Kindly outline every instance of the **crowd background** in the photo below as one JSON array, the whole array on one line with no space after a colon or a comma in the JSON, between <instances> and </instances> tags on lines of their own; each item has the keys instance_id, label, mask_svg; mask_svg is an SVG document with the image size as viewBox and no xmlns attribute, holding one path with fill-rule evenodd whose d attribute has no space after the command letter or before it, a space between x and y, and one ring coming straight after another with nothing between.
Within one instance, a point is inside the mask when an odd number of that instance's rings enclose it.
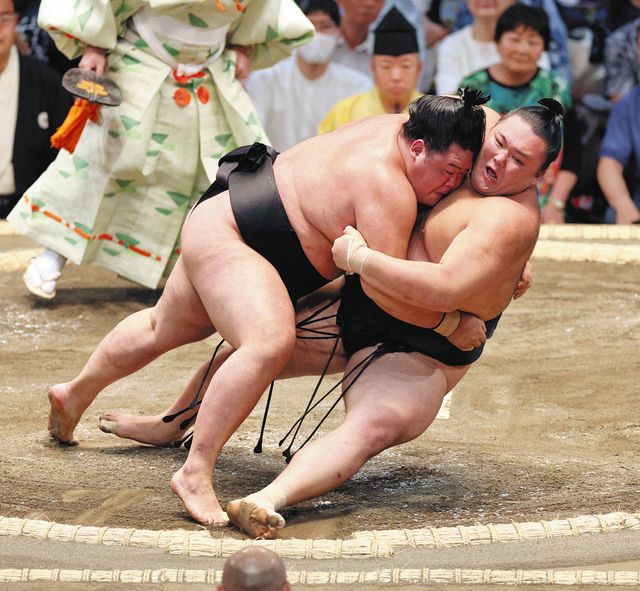
<instances>
[{"instance_id":1,"label":"crowd background","mask_svg":"<svg viewBox=\"0 0 640 591\"><path fill-rule=\"evenodd\" d=\"M242 82L250 96L271 144L280 151L314 134L370 114L405 111L409 100L420 93L453 93L461 83L478 86L487 92L509 94L509 108L537 101L538 95L554 89L568 112L563 157L539 188L543 223L636 223L640 221L640 133L636 120L640 110L640 0L519 0L545 16L546 26L525 12L523 26L499 29L498 22L515 0L296 0L317 31L312 41L293 50L293 55L268 68L252 71ZM17 28L15 44L20 54L47 66L50 102L56 102L45 130L51 134L60 122L61 104L66 111L71 99L59 96L60 75L78 63L60 54L48 33L37 26L39 0L14 0L15 13L5 10L0 17L0 29ZM0 216L5 217L26 187L17 185L11 194L0 181ZM41 148L34 170L40 174L49 164L55 153ZM0 53L0 81L6 89L5 58ZM528 62L526 71L517 73L508 64ZM5 111L0 113L4 136L17 125L4 125ZM389 18L391 11L399 12L404 23ZM415 43L406 43L407 36L415 35ZM554 81L538 88L541 79ZM6 54L6 41L0 44L0 51ZM14 168L22 167L14 153ZM537 35L541 43L534 48Z\"/></svg>"}]
</instances>

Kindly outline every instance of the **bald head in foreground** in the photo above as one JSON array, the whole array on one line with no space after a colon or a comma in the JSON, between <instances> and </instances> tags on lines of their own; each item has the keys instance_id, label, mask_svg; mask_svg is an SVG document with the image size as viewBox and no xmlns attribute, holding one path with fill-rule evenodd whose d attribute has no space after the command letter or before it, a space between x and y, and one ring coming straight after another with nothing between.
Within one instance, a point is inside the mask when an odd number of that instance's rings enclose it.
<instances>
[{"instance_id":1,"label":"bald head in foreground","mask_svg":"<svg viewBox=\"0 0 640 591\"><path fill-rule=\"evenodd\" d=\"M286 578L286 571L284 563L280 557L270 550L259 546L248 546L235 553L226 561L223 571L222 584L218 587L218 591L289 591L291 588Z\"/></svg>"}]
</instances>

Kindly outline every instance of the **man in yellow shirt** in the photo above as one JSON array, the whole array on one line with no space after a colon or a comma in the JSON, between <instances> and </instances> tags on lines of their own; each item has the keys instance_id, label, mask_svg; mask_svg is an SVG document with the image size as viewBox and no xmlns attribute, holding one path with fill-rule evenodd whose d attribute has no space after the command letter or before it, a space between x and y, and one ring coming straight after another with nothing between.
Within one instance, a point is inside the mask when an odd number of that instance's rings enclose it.
<instances>
[{"instance_id":1,"label":"man in yellow shirt","mask_svg":"<svg viewBox=\"0 0 640 591\"><path fill-rule=\"evenodd\" d=\"M374 87L369 91L346 98L336 104L318 126L318 133L326 133L346 124L371 115L387 113L401 113L406 112L408 104L420 95L417 88L422 66L415 27L407 20L397 8L392 7L374 31L374 46L372 60Z\"/></svg>"}]
</instances>

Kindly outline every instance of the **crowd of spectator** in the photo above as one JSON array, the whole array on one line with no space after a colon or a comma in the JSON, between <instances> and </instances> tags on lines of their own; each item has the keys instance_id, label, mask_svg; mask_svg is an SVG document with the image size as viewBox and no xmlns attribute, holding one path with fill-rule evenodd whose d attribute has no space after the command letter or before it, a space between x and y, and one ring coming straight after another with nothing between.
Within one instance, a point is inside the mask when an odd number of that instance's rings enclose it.
<instances>
[{"instance_id":1,"label":"crowd of spectator","mask_svg":"<svg viewBox=\"0 0 640 591\"><path fill-rule=\"evenodd\" d=\"M254 71L243 81L269 139L279 152L306 138L371 114L405 112L409 101L421 93L454 93L459 86L475 87L493 96L490 105L500 112L533 103L545 96L556 98L567 110L564 152L539 187L543 223L640 223L640 130L635 121L640 111L640 0L384 0L296 0L317 31L311 42L294 50L293 55L270 68ZM0 215L5 216L23 191L54 157L42 137L53 132L70 101L59 88L60 74L73 65L58 52L48 35L37 27L38 0L3 2L0 24L0 98L5 106L0 112L3 134L4 156L0 153ZM41 101L34 106L34 93L18 92L29 69L38 72L38 82L50 86L39 94ZM18 52L20 75L16 74Z\"/></svg>"}]
</instances>

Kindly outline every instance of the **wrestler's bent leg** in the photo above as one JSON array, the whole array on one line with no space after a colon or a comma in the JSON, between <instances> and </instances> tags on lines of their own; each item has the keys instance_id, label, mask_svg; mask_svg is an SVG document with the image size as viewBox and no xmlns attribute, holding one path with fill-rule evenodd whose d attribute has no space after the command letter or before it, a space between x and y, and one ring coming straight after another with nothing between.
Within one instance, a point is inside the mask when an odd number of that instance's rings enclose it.
<instances>
[{"instance_id":1,"label":"wrestler's bent leg","mask_svg":"<svg viewBox=\"0 0 640 591\"><path fill-rule=\"evenodd\" d=\"M205 338L213 333L214 329L191 283L185 274L183 265L180 258L168 280L162 295L155 306L135 313L122 320L102 341L95 350L77 377L68 382L52 386L49 392L49 399L51 407L48 428L53 439L65 444L75 444L73 432L82 415L96 397L105 387L143 367L163 353L179 346Z\"/></svg>"},{"instance_id":2,"label":"wrestler's bent leg","mask_svg":"<svg viewBox=\"0 0 640 591\"><path fill-rule=\"evenodd\" d=\"M274 267L242 241L234 227L219 221L212 222L211 218L217 205L216 200L209 200L196 208L185 225L183 232L183 259L189 275L212 321L221 335L235 350L214 375L205 393L194 427L195 433L186 463L172 478L172 488L195 520L205 524L222 524L227 520L214 492L212 481L214 467L224 444L251 411L269 384L280 372L293 352L295 344L295 323L294 310L285 287ZM219 220L226 212L215 211Z\"/></svg>"},{"instance_id":3,"label":"wrestler's bent leg","mask_svg":"<svg viewBox=\"0 0 640 591\"><path fill-rule=\"evenodd\" d=\"M217 353L210 368L210 360L205 361L198 369L192 377L186 387L171 405L162 412L156 415L138 415L106 410L100 417L100 429L107 433L111 433L120 437L155 446L175 446L179 444L194 422L198 407L183 413L170 422L164 422L163 417L171 416L189 407L200 389L197 400L200 402L213 375L218 368L233 352L233 348L229 346L223 346ZM206 380L202 381L208 369Z\"/></svg>"},{"instance_id":4,"label":"wrestler's bent leg","mask_svg":"<svg viewBox=\"0 0 640 591\"><path fill-rule=\"evenodd\" d=\"M163 412L154 416L137 415L111 411L104 412L100 418L100 427L103 431L143 443L160 446L171 446L180 442L189 426L183 429L180 425L195 419L196 410L188 411L170 423L165 423L162 419L188 407L200 389L198 400L201 400L214 374L222 363L230 356L234 349L226 343L217 353L203 384L202 378L209 366L209 359L201 365L177 399ZM316 298L307 298L301 302L296 315L296 323L304 323L305 328L298 330L295 351L278 377L283 378L320 375L324 370L334 343L333 338L317 338L319 332L325 335L336 334L338 330L334 317L337 310L337 302L327 308L326 306L337 294L331 291L330 298L318 290ZM339 344L326 372L335 373L343 371L346 365L346 358L342 348ZM318 309L322 309L322 318L316 322L308 320Z\"/></svg>"},{"instance_id":5,"label":"wrestler's bent leg","mask_svg":"<svg viewBox=\"0 0 640 591\"><path fill-rule=\"evenodd\" d=\"M249 535L273 538L277 528L284 526L284 521L277 512L281 508L331 491L348 480L372 457L392 446L407 442L423 433L435 418L445 395L466 372L466 368L449 368L419 353L392 353L375 360L349 390L345 399L346 412L344 421L337 429L308 444L295 454L286 468L268 487L246 498L232 501L227 507L229 518ZM364 349L350 359L349 367L361 359L372 349Z\"/></svg>"}]
</instances>

